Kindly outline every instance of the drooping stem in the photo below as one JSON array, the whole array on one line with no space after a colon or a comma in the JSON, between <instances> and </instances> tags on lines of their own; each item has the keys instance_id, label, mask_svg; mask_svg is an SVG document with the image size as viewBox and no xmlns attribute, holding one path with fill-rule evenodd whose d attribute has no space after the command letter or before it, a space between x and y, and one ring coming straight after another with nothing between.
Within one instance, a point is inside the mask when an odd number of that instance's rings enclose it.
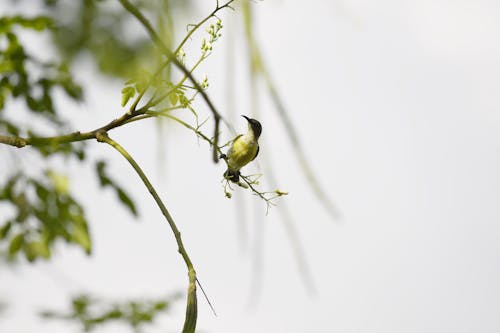
<instances>
[{"instance_id":1,"label":"drooping stem","mask_svg":"<svg viewBox=\"0 0 500 333\"><path fill-rule=\"evenodd\" d=\"M289 139L303 173L307 179L311 188L321 204L335 221L340 217L339 211L327 194L312 168L306 155L299 138L298 132L292 121L290 116L271 76L264 62L257 40L253 34L252 23L252 12L249 0L243 2L243 14L245 31L251 57L252 75L260 75L263 79L276 110L284 126Z\"/></svg>"},{"instance_id":2,"label":"drooping stem","mask_svg":"<svg viewBox=\"0 0 500 333\"><path fill-rule=\"evenodd\" d=\"M183 330L182 333L193 333L196 327L197 313L196 280L196 273L192 263L182 241L181 234L168 210L142 169L127 151L120 145L109 137L105 131L100 131L96 133L96 139L100 142L107 143L120 153L130 164L134 169L154 199L168 223L174 235L178 247L178 251L181 255L187 267L189 280L186 313Z\"/></svg>"}]
</instances>

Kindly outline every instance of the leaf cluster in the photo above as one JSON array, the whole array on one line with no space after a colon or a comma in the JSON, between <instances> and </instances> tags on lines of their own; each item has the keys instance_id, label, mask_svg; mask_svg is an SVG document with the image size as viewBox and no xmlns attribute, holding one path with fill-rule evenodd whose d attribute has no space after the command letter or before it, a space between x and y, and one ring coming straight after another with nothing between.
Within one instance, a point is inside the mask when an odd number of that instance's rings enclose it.
<instances>
[{"instance_id":1,"label":"leaf cluster","mask_svg":"<svg viewBox=\"0 0 500 333\"><path fill-rule=\"evenodd\" d=\"M69 193L68 179L64 176L53 171L46 171L42 179L30 177L22 173L18 173L10 178L2 187L0 194L0 203L8 203L13 209L13 214L5 219L0 229L0 240L8 242L7 252L8 258L12 260L22 254L30 261L42 258L46 259L50 258L51 250L58 240L77 245L83 249L89 255L91 251L91 243L88 228L88 223L82 207Z\"/></svg>"},{"instance_id":2,"label":"leaf cluster","mask_svg":"<svg viewBox=\"0 0 500 333\"><path fill-rule=\"evenodd\" d=\"M0 49L0 113L4 110L7 102L10 98L23 100L29 110L58 127L66 124L56 111L53 100L54 90L60 87L71 99L79 101L83 98L83 91L80 85L75 82L65 62L56 60L49 62L42 61L36 55L34 50L30 51L28 46L24 45L18 35L20 28L37 31L50 30L53 26L53 21L47 16L38 16L31 18L20 16L13 16L9 17L0 17L0 45L6 45ZM10 134L17 135L20 131L18 126L12 122L2 119L2 124Z\"/></svg>"},{"instance_id":3,"label":"leaf cluster","mask_svg":"<svg viewBox=\"0 0 500 333\"><path fill-rule=\"evenodd\" d=\"M135 34L131 28L135 23L127 13L119 6L105 5L112 1L98 0L86 0L84 1L54 1L51 5L51 10L58 19L58 23L54 30L53 40L59 51L69 62L73 62L77 57L83 53L91 56L91 60L96 63L101 73L114 77L126 78L135 75L138 68L147 67L157 53L147 36L140 34Z\"/></svg>"},{"instance_id":4,"label":"leaf cluster","mask_svg":"<svg viewBox=\"0 0 500 333\"><path fill-rule=\"evenodd\" d=\"M124 206L128 208L131 213L137 217L138 213L136 206L134 202L126 191L122 187L117 184L117 182L110 177L106 170L107 165L106 162L101 160L96 163L96 170L99 180L101 187L108 187L112 188L115 192L119 200Z\"/></svg>"},{"instance_id":5,"label":"leaf cluster","mask_svg":"<svg viewBox=\"0 0 500 333\"><path fill-rule=\"evenodd\" d=\"M42 317L54 319L60 319L79 322L85 331L90 331L105 324L109 324L115 322L122 322L127 324L135 331L139 331L144 325L153 323L158 316L169 311L173 302L179 298L179 294L160 299L144 300L130 300L119 303L108 302L83 294L73 298L71 302L71 307L68 313L61 313L53 311L44 311L40 313Z\"/></svg>"}]
</instances>

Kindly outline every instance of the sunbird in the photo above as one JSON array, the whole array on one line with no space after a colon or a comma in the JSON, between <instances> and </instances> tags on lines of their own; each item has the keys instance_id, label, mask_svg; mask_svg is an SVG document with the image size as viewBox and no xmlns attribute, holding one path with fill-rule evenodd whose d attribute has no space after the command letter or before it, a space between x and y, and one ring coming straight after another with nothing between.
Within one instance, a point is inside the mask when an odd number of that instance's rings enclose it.
<instances>
[{"instance_id":1,"label":"sunbird","mask_svg":"<svg viewBox=\"0 0 500 333\"><path fill-rule=\"evenodd\" d=\"M226 154L222 154L221 158L225 159L228 167L224 174L224 178L229 180L235 183L239 182L240 169L256 158L259 152L259 147L258 140L262 131L262 126L259 121L248 117L244 115L241 115L248 121L248 129L246 134L240 134L234 138L230 147Z\"/></svg>"}]
</instances>

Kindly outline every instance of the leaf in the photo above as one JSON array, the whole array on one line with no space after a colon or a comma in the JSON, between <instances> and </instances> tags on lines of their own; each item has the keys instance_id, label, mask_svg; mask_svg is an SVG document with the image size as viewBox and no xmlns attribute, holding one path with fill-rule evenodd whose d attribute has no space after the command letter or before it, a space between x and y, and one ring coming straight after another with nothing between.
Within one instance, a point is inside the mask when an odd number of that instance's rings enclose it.
<instances>
[{"instance_id":1,"label":"leaf","mask_svg":"<svg viewBox=\"0 0 500 333\"><path fill-rule=\"evenodd\" d=\"M106 166L107 168L106 162L102 161L98 161L96 164L96 170L98 175L99 181L101 186L104 187L108 186L114 189L121 203L127 207L134 216L138 217L138 211L134 202L124 189L118 185L115 181L108 176L106 172Z\"/></svg>"},{"instance_id":2,"label":"leaf","mask_svg":"<svg viewBox=\"0 0 500 333\"><path fill-rule=\"evenodd\" d=\"M51 28L53 26L53 22L51 18L43 16L39 16L34 18L27 21L27 26L25 22L25 27L30 27L38 31L41 31L47 28Z\"/></svg>"},{"instance_id":3,"label":"leaf","mask_svg":"<svg viewBox=\"0 0 500 333\"><path fill-rule=\"evenodd\" d=\"M111 180L107 177L105 170L107 165L106 166L106 162L102 161L98 161L96 164L96 169L100 183L101 186L104 187L112 184Z\"/></svg>"},{"instance_id":4,"label":"leaf","mask_svg":"<svg viewBox=\"0 0 500 333\"><path fill-rule=\"evenodd\" d=\"M180 98L180 104L184 107L185 107L189 106L190 102L188 98L184 95L181 95Z\"/></svg>"},{"instance_id":5,"label":"leaf","mask_svg":"<svg viewBox=\"0 0 500 333\"><path fill-rule=\"evenodd\" d=\"M39 241L32 242L26 243L24 245L24 251L26 256L29 261L33 261L40 257L47 259L50 258L50 250L47 243L41 240Z\"/></svg>"},{"instance_id":6,"label":"leaf","mask_svg":"<svg viewBox=\"0 0 500 333\"><path fill-rule=\"evenodd\" d=\"M128 103L129 99L134 97L135 93L135 89L134 88L130 86L126 86L121 90L122 94L121 106L123 107Z\"/></svg>"},{"instance_id":7,"label":"leaf","mask_svg":"<svg viewBox=\"0 0 500 333\"><path fill-rule=\"evenodd\" d=\"M69 180L68 176L64 175L65 174L58 173L52 170L48 170L47 173L46 173L52 184L54 190L60 195L68 195L70 186L69 184Z\"/></svg>"},{"instance_id":8,"label":"leaf","mask_svg":"<svg viewBox=\"0 0 500 333\"><path fill-rule=\"evenodd\" d=\"M61 84L63 88L68 95L69 96L76 100L81 100L83 96L83 91L82 87L70 79L68 79L62 82L61 83Z\"/></svg>"},{"instance_id":9,"label":"leaf","mask_svg":"<svg viewBox=\"0 0 500 333\"><path fill-rule=\"evenodd\" d=\"M40 31L44 30L53 26L53 22L51 18L46 16L38 16L31 18L24 17L17 15L19 16L6 17L2 17L2 20L0 22L0 31L2 31L9 28L13 25L19 25L25 28Z\"/></svg>"},{"instance_id":10,"label":"leaf","mask_svg":"<svg viewBox=\"0 0 500 333\"><path fill-rule=\"evenodd\" d=\"M122 188L116 186L115 188L118 195L119 200L127 207L128 207L132 214L137 217L138 215L138 213L135 205L133 201L132 200Z\"/></svg>"},{"instance_id":11,"label":"leaf","mask_svg":"<svg viewBox=\"0 0 500 333\"><path fill-rule=\"evenodd\" d=\"M165 301L159 301L154 304L154 308L156 311L160 311L166 309L168 307L169 303Z\"/></svg>"},{"instance_id":12,"label":"leaf","mask_svg":"<svg viewBox=\"0 0 500 333\"><path fill-rule=\"evenodd\" d=\"M173 92L169 95L169 99L172 106L175 106L179 100L179 99L178 95L174 92Z\"/></svg>"},{"instance_id":13,"label":"leaf","mask_svg":"<svg viewBox=\"0 0 500 333\"><path fill-rule=\"evenodd\" d=\"M8 251L9 257L14 257L17 252L22 248L24 241L24 235L22 232L21 234L17 234L17 235L13 237L10 243Z\"/></svg>"},{"instance_id":14,"label":"leaf","mask_svg":"<svg viewBox=\"0 0 500 333\"><path fill-rule=\"evenodd\" d=\"M74 224L74 229L71 235L71 239L75 242L83 247L87 254L91 254L91 241L88 232L87 228L83 225L78 224Z\"/></svg>"},{"instance_id":15,"label":"leaf","mask_svg":"<svg viewBox=\"0 0 500 333\"><path fill-rule=\"evenodd\" d=\"M9 232L11 228L12 224L12 222L8 221L5 225L0 228L0 240L1 240L5 239Z\"/></svg>"}]
</instances>

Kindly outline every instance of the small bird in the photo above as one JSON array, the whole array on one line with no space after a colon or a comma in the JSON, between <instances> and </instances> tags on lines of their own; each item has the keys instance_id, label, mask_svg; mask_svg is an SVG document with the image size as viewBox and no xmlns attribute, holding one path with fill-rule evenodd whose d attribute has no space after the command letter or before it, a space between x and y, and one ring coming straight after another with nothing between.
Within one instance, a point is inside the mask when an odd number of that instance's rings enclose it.
<instances>
[{"instance_id":1,"label":"small bird","mask_svg":"<svg viewBox=\"0 0 500 333\"><path fill-rule=\"evenodd\" d=\"M227 153L220 157L226 160L228 168L224 174L224 178L230 180L235 183L239 182L240 169L256 158L259 152L259 147L258 140L262 131L262 126L259 121L242 115L248 122L248 129L246 134L241 134L235 137Z\"/></svg>"}]
</instances>

